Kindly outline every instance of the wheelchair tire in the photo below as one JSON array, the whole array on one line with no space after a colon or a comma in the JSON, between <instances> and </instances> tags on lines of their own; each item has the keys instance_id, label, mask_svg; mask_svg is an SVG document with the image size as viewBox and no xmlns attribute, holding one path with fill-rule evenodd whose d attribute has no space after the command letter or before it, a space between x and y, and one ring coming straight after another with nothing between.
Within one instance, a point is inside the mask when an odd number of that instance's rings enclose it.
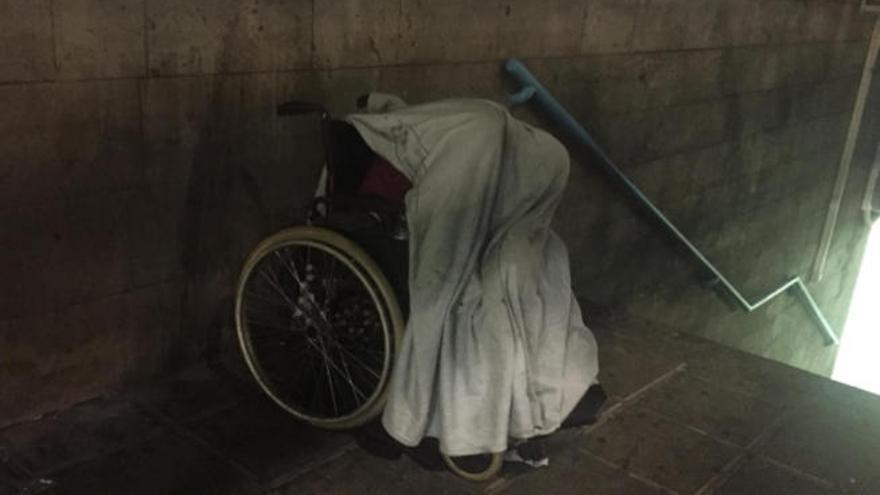
<instances>
[{"instance_id":1,"label":"wheelchair tire","mask_svg":"<svg viewBox=\"0 0 880 495\"><path fill-rule=\"evenodd\" d=\"M503 465L503 455L500 453L493 453L471 456L466 456L469 464L476 464L474 465L465 465L461 458L452 457L441 453L441 457L449 469L458 476L466 480L473 482L482 482L487 481L495 477L500 471Z\"/></svg>"},{"instance_id":2,"label":"wheelchair tire","mask_svg":"<svg viewBox=\"0 0 880 495\"><path fill-rule=\"evenodd\" d=\"M355 428L375 418L383 410L393 361L404 329L403 317L392 288L376 264L360 247L341 235L323 228L300 226L283 230L263 240L248 257L241 272L236 292L235 317L238 338L246 362L257 383L268 396L292 415L315 426L330 429Z\"/></svg>"}]
</instances>

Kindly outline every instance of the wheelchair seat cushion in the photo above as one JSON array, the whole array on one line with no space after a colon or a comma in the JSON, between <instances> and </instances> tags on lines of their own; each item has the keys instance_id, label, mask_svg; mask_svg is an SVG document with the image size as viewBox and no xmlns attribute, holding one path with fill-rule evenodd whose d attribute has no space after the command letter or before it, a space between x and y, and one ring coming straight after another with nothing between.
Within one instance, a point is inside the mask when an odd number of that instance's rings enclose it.
<instances>
[{"instance_id":1,"label":"wheelchair seat cushion","mask_svg":"<svg viewBox=\"0 0 880 495\"><path fill-rule=\"evenodd\" d=\"M402 203L407 192L412 187L412 183L386 160L377 155L369 164L359 187L358 192L360 194L370 195L379 197L395 203Z\"/></svg>"}]
</instances>

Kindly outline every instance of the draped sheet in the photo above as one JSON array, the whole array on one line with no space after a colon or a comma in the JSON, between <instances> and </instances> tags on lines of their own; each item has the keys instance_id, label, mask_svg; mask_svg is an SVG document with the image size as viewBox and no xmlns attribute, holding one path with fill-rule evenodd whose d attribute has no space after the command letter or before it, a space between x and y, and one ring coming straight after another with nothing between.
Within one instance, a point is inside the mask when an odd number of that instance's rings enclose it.
<instances>
[{"instance_id":1,"label":"draped sheet","mask_svg":"<svg viewBox=\"0 0 880 495\"><path fill-rule=\"evenodd\" d=\"M513 118L504 107L485 100L449 100L409 107L393 96L371 95L368 113L350 115L345 119L355 126L370 147L408 177L414 185L405 198L410 240L410 316L393 371L383 423L389 434L405 445L416 446L425 436L438 437L441 451L451 456L506 451L509 439L525 439L554 432L597 377L598 365L595 339L585 324L571 289L569 261L564 243L549 227L569 176L569 157L563 145L547 133Z\"/></svg>"}]
</instances>

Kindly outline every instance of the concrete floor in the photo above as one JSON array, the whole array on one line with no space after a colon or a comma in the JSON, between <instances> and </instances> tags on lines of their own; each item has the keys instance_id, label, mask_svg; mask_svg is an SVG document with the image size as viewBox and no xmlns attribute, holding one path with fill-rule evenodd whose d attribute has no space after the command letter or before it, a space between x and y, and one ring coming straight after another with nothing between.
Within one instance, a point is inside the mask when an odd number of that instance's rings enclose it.
<instances>
[{"instance_id":1,"label":"concrete floor","mask_svg":"<svg viewBox=\"0 0 880 495\"><path fill-rule=\"evenodd\" d=\"M672 332L657 332L645 323L609 319L592 323L600 345L603 382L611 397L598 424L557 435L550 444L551 466L525 474L506 471L497 479L482 485L469 484L444 471L427 471L406 457L396 461L381 460L358 448L350 434L318 431L295 422L231 378L196 368L162 387L130 395L92 401L48 417L0 431L0 494L216 494L403 493L418 490L420 495L439 493L679 493L759 494L768 493L880 493L880 398L780 365Z\"/></svg>"}]
</instances>

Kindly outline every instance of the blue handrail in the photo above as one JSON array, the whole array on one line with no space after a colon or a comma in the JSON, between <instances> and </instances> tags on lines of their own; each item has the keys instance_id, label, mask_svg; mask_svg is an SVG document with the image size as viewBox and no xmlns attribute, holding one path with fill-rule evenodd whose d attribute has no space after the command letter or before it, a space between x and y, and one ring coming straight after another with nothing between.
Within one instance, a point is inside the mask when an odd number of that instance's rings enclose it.
<instances>
[{"instance_id":1,"label":"blue handrail","mask_svg":"<svg viewBox=\"0 0 880 495\"><path fill-rule=\"evenodd\" d=\"M509 104L516 105L533 101L554 121L563 128L599 158L599 165L610 175L624 185L637 201L641 205L700 262L702 266L714 276L713 282L719 282L746 312L753 312L789 289L796 292L813 317L822 332L826 345L839 344L839 339L831 327L800 277L795 277L785 282L778 288L755 302L750 302L662 212L614 163L613 161L582 125L553 97L518 59L508 59L505 64L505 70L520 84L521 89L509 96Z\"/></svg>"}]
</instances>

